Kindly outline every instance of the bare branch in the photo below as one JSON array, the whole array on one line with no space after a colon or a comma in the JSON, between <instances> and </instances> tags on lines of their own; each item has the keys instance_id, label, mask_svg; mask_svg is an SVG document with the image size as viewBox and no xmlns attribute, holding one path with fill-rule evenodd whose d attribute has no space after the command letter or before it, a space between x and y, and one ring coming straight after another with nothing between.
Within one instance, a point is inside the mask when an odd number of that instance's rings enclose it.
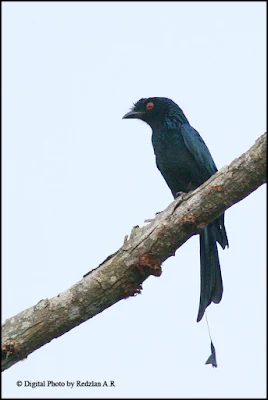
<instances>
[{"instance_id":1,"label":"bare branch","mask_svg":"<svg viewBox=\"0 0 268 400\"><path fill-rule=\"evenodd\" d=\"M70 288L52 299L42 300L34 306L7 320L2 329L2 370L5 370L37 349L87 320L119 301L128 297L140 293L142 282L151 275L161 276L161 264L174 253L182 244L230 207L250 194L266 181L266 135L264 133L248 151L235 160L228 166L223 168L196 190L175 200L149 224L143 227L134 227L129 238L125 237L122 247Z\"/></svg>"}]
</instances>

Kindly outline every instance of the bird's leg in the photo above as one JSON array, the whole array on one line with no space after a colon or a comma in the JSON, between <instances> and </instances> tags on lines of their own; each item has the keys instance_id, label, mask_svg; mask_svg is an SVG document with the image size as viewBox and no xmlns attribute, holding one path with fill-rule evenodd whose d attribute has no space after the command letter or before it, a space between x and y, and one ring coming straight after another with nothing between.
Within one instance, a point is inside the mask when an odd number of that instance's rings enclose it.
<instances>
[{"instance_id":1,"label":"bird's leg","mask_svg":"<svg viewBox=\"0 0 268 400\"><path fill-rule=\"evenodd\" d=\"M181 196L182 196L181 201L185 200L185 198L188 198L188 194L190 196L191 194L196 188L191 181L187 186L187 190L186 192L180 191L176 192L174 196L175 199Z\"/></svg>"},{"instance_id":2,"label":"bird's leg","mask_svg":"<svg viewBox=\"0 0 268 400\"><path fill-rule=\"evenodd\" d=\"M189 191L185 192L181 191L179 191L174 194L173 193L174 199L181 197L180 202L176 205L176 209L184 200L188 199L195 188L194 187L191 182L188 186ZM144 221L145 223L149 223L153 221L155 219L145 219ZM160 212L156 212L155 215L156 216L161 213L162 213L162 211Z\"/></svg>"},{"instance_id":3,"label":"bird's leg","mask_svg":"<svg viewBox=\"0 0 268 400\"><path fill-rule=\"evenodd\" d=\"M181 204L181 203L189 198L192 192L192 189L191 191L185 192L179 191L181 192L176 192L174 198L176 199L180 198L180 200L179 204Z\"/></svg>"},{"instance_id":4,"label":"bird's leg","mask_svg":"<svg viewBox=\"0 0 268 400\"><path fill-rule=\"evenodd\" d=\"M180 192L176 192L174 196L175 199L183 195L188 194L186 192L178 191Z\"/></svg>"},{"instance_id":5,"label":"bird's leg","mask_svg":"<svg viewBox=\"0 0 268 400\"><path fill-rule=\"evenodd\" d=\"M181 205L181 203L188 199L191 195L194 190L195 189L190 190L190 184L189 186L189 190L188 192L184 192L180 191L175 193L174 195L174 199L179 199L175 206L174 211Z\"/></svg>"}]
</instances>

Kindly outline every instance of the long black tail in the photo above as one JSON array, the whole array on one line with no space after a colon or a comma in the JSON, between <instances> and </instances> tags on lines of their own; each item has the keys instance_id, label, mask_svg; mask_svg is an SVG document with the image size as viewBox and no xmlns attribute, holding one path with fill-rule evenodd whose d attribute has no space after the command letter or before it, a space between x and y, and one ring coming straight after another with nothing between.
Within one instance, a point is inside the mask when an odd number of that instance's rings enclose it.
<instances>
[{"instance_id":1,"label":"long black tail","mask_svg":"<svg viewBox=\"0 0 268 400\"><path fill-rule=\"evenodd\" d=\"M200 252L201 284L200 301L197 322L201 320L204 314L205 310L212 302L219 303L221 300L223 292L223 287L218 253L217 244L218 241L223 249L228 245L228 241L224 224L224 214L205 228L200 234Z\"/></svg>"}]
</instances>

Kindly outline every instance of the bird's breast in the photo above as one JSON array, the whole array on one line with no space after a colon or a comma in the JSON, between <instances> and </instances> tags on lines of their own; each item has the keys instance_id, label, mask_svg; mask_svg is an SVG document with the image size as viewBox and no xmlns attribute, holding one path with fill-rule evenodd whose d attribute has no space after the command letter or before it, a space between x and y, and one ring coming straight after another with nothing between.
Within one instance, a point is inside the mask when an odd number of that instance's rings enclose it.
<instances>
[{"instance_id":1,"label":"bird's breast","mask_svg":"<svg viewBox=\"0 0 268 400\"><path fill-rule=\"evenodd\" d=\"M171 162L177 160L178 162L178 158L184 157L186 153L188 153L187 149L184 142L182 135L176 131L172 130L168 130L165 132L156 132L158 133L153 132L152 138L152 142L154 150L156 157L161 159L164 161L165 159Z\"/></svg>"}]
</instances>

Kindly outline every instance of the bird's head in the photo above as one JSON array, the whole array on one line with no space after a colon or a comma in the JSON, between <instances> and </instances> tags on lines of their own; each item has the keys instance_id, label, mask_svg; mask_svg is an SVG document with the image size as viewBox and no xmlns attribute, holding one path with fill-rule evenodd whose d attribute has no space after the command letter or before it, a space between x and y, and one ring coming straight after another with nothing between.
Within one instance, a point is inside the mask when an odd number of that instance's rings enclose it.
<instances>
[{"instance_id":1,"label":"bird's head","mask_svg":"<svg viewBox=\"0 0 268 400\"><path fill-rule=\"evenodd\" d=\"M138 119L142 120L151 126L152 128L157 125L165 123L170 123L168 124L176 123L177 121L181 123L188 122L183 112L178 105L169 98L161 97L152 97L150 98L143 98L134 104L132 108L128 113L123 116L123 119Z\"/></svg>"}]
</instances>

